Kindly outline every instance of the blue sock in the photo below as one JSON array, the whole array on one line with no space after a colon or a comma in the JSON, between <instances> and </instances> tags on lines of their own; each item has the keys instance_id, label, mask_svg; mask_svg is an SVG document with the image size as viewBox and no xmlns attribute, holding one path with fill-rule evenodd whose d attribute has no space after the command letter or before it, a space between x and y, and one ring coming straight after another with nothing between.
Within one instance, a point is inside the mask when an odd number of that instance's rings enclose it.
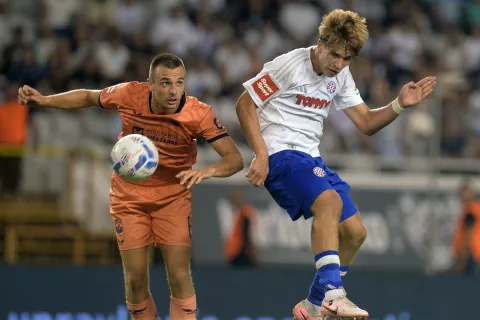
<instances>
[{"instance_id":1,"label":"blue sock","mask_svg":"<svg viewBox=\"0 0 480 320\"><path fill-rule=\"evenodd\" d=\"M325 292L333 288L338 288L343 286L342 280L340 274L340 260L337 251L329 250L320 253L315 256L315 260L317 269L317 273L310 289L307 299L312 303L320 307L325 296Z\"/></svg>"},{"instance_id":2,"label":"blue sock","mask_svg":"<svg viewBox=\"0 0 480 320\"><path fill-rule=\"evenodd\" d=\"M341 277L347 276L346 275L348 271L350 266L340 266L340 269L339 267Z\"/></svg>"}]
</instances>

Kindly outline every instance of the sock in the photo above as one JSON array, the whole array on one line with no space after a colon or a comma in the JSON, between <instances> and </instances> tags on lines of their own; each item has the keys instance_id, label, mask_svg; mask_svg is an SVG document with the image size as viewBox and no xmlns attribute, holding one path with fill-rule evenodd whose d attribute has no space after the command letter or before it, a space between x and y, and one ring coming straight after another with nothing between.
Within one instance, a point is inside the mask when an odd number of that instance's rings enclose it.
<instances>
[{"instance_id":1,"label":"sock","mask_svg":"<svg viewBox=\"0 0 480 320\"><path fill-rule=\"evenodd\" d=\"M154 301L152 296L150 295L147 299L142 302L138 304L134 304L127 302L127 307L130 314L132 320L158 320L158 315Z\"/></svg>"},{"instance_id":2,"label":"sock","mask_svg":"<svg viewBox=\"0 0 480 320\"><path fill-rule=\"evenodd\" d=\"M321 306L326 291L343 287L342 280L340 276L340 260L337 251L331 250L330 250L319 253L315 257L317 273L311 287L307 300L317 306Z\"/></svg>"},{"instance_id":3,"label":"sock","mask_svg":"<svg viewBox=\"0 0 480 320\"><path fill-rule=\"evenodd\" d=\"M340 269L340 273L341 277L347 276L346 275L348 271L350 266L341 266Z\"/></svg>"},{"instance_id":4,"label":"sock","mask_svg":"<svg viewBox=\"0 0 480 320\"><path fill-rule=\"evenodd\" d=\"M196 308L197 310L196 301L196 295L194 295L190 298L186 299L178 299L171 296L170 311L170 320L196 320Z\"/></svg>"}]
</instances>

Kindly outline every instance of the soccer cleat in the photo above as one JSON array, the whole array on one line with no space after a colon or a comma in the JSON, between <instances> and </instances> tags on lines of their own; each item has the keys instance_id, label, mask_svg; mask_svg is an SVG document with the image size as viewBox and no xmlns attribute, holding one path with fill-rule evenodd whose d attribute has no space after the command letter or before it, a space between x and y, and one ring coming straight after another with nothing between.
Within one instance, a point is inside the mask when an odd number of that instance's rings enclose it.
<instances>
[{"instance_id":1,"label":"soccer cleat","mask_svg":"<svg viewBox=\"0 0 480 320\"><path fill-rule=\"evenodd\" d=\"M314 316L310 315L306 309L305 302L304 300L300 302L293 308L293 319L296 320L323 320L325 319L321 316Z\"/></svg>"},{"instance_id":2,"label":"soccer cleat","mask_svg":"<svg viewBox=\"0 0 480 320\"><path fill-rule=\"evenodd\" d=\"M342 319L363 320L367 319L369 315L367 311L361 309L352 302L346 297L346 294L343 294L332 300L328 300L326 297L322 302L321 313L325 320L332 319Z\"/></svg>"}]
</instances>

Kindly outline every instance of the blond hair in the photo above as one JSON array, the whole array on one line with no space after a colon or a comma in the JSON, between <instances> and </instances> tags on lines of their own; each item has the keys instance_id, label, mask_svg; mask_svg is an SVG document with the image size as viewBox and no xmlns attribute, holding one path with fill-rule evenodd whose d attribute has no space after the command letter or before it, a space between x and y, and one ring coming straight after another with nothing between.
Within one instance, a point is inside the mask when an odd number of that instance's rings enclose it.
<instances>
[{"instance_id":1,"label":"blond hair","mask_svg":"<svg viewBox=\"0 0 480 320\"><path fill-rule=\"evenodd\" d=\"M356 13L351 11L346 11L339 9L335 9L323 17L323 21L319 27L319 35L323 45L333 50L341 50L347 55L357 56L359 52L367 40L368 38L368 32L366 19L361 17Z\"/></svg>"}]
</instances>

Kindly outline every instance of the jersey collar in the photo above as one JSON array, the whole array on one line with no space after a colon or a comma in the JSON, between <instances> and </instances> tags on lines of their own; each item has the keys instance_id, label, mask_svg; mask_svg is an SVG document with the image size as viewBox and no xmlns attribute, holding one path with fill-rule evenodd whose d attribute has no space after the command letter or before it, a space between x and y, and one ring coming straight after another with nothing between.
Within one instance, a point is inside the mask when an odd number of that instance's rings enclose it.
<instances>
[{"instance_id":1,"label":"jersey collar","mask_svg":"<svg viewBox=\"0 0 480 320\"><path fill-rule=\"evenodd\" d=\"M185 90L183 95L182 95L180 103L178 108L175 113L179 113L183 108L186 102L186 92Z\"/></svg>"}]
</instances>

